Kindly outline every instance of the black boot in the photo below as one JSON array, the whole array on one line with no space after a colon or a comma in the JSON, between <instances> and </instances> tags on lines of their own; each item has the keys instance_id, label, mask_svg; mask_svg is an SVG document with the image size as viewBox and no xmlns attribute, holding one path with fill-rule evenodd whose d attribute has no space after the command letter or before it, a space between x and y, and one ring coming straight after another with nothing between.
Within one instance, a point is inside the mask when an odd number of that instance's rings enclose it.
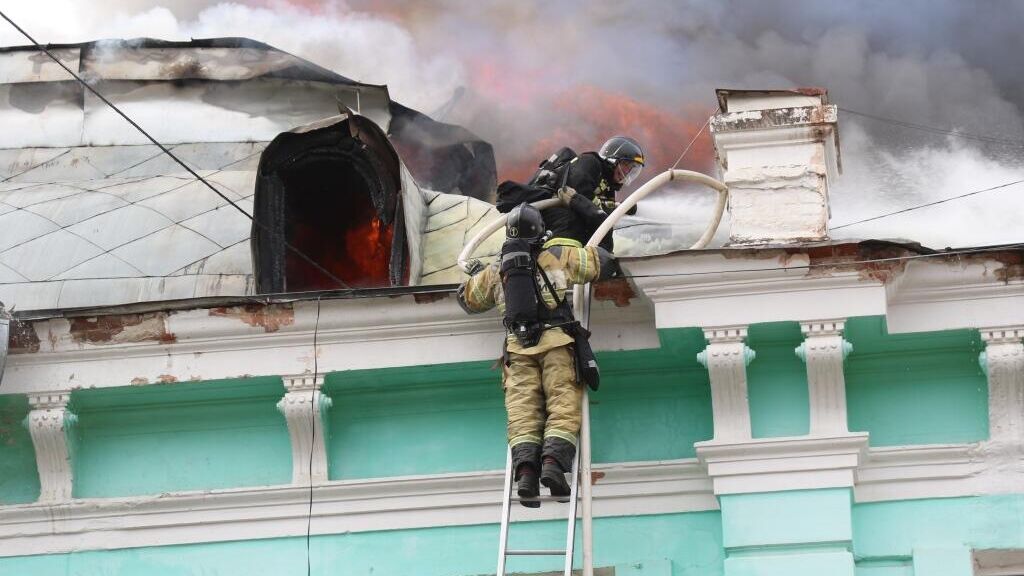
<instances>
[{"instance_id":1,"label":"black boot","mask_svg":"<svg viewBox=\"0 0 1024 576\"><path fill-rule=\"evenodd\" d=\"M542 470L540 482L549 489L552 496L570 496L571 489L565 478L565 474L560 465L551 457L545 457L542 466ZM568 502L568 499L559 499L558 502Z\"/></svg>"},{"instance_id":2,"label":"black boot","mask_svg":"<svg viewBox=\"0 0 1024 576\"><path fill-rule=\"evenodd\" d=\"M522 464L517 469L516 473L517 493L520 498L536 498L539 494L539 485L537 472L535 468L528 464ZM520 501L521 505L530 508L539 508L541 503L537 501Z\"/></svg>"},{"instance_id":3,"label":"black boot","mask_svg":"<svg viewBox=\"0 0 1024 576\"><path fill-rule=\"evenodd\" d=\"M512 447L512 463L514 471L514 479L518 495L522 498L530 498L539 496L539 478L541 445L531 442L522 442ZM524 506L530 508L536 508L540 506L540 502L520 502Z\"/></svg>"},{"instance_id":4,"label":"black boot","mask_svg":"<svg viewBox=\"0 0 1024 576\"><path fill-rule=\"evenodd\" d=\"M549 436L544 439L543 452L543 464L540 482L550 490L552 496L569 496L571 492L569 484L565 478L565 472L571 470L575 459L576 451L575 445L559 437ZM569 500L559 500L564 502Z\"/></svg>"}]
</instances>

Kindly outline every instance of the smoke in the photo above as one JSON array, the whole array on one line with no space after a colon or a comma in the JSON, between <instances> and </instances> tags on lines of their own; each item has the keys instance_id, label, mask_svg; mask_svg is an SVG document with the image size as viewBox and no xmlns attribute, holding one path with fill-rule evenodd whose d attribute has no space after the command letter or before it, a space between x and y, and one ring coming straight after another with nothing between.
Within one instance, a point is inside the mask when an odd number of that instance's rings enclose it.
<instances>
[{"instance_id":1,"label":"smoke","mask_svg":"<svg viewBox=\"0 0 1024 576\"><path fill-rule=\"evenodd\" d=\"M586 2L525 0L517 2L378 0L219 3L196 0L165 6L156 0L108 0L86 3L58 0L4 8L44 42L147 36L173 39L238 35L261 40L360 81L387 84L394 99L426 112L444 111L446 121L460 123L495 145L500 178L527 178L539 160L563 145L588 151L616 132L634 135L647 146L650 163L641 181L670 166L715 107L713 88L783 88L823 85L840 106L885 117L1024 142L1024 77L1018 73L1024 38L1015 28L1024 18L1024 3L969 3L915 0L894 3L881 0L837 3L790 1ZM831 187L834 225L1022 178L1022 147L969 141L946 135L915 131L858 116L840 114L844 173ZM838 237L905 238L940 247L1022 241L1018 222L1024 211L1024 185L836 231ZM665 223L655 232L669 244L686 245L702 228L713 201L710 191L672 190L642 203L638 218ZM713 172L713 149L706 135L699 139L679 167ZM2 29L0 44L24 44L12 31Z\"/></svg>"}]
</instances>

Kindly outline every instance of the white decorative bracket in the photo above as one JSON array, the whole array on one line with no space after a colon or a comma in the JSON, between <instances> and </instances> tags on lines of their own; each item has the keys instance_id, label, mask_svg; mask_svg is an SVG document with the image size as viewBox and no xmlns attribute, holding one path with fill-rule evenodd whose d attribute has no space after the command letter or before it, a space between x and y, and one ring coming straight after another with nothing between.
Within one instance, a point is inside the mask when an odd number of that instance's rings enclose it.
<instances>
[{"instance_id":1,"label":"white decorative bracket","mask_svg":"<svg viewBox=\"0 0 1024 576\"><path fill-rule=\"evenodd\" d=\"M809 432L811 436L824 436L844 434L848 431L843 364L845 359L853 349L852 344L842 338L845 319L834 319L800 323L805 339L795 350L796 355L806 363L810 412L810 428Z\"/></svg>"},{"instance_id":2,"label":"white decorative bracket","mask_svg":"<svg viewBox=\"0 0 1024 576\"><path fill-rule=\"evenodd\" d=\"M38 393L29 395L29 403L32 408L25 421L33 442L41 488L39 502L44 503L57 503L70 501L72 497L73 479L71 459L72 429L78 418L67 409L70 393Z\"/></svg>"},{"instance_id":3,"label":"white decorative bracket","mask_svg":"<svg viewBox=\"0 0 1024 576\"><path fill-rule=\"evenodd\" d=\"M709 343L705 350L697 354L697 360L708 369L711 389L714 430L714 441L728 441L751 439L751 430L746 373L746 367L757 355L744 342L748 332L746 326L728 326L704 329L704 334Z\"/></svg>"},{"instance_id":4,"label":"white decorative bracket","mask_svg":"<svg viewBox=\"0 0 1024 576\"><path fill-rule=\"evenodd\" d=\"M994 442L1019 443L1024 442L1024 342L1024 326L1013 326L1009 327L985 328L979 330L987 348L979 356L979 362L988 379L990 440Z\"/></svg>"},{"instance_id":5,"label":"white decorative bracket","mask_svg":"<svg viewBox=\"0 0 1024 576\"><path fill-rule=\"evenodd\" d=\"M331 399L321 393L320 389L323 383L323 376L315 376L308 374L284 376L283 381L287 392L277 405L286 420L291 441L293 467L292 484L306 485L312 482L325 482L328 478L328 472L325 437L327 429L325 423L325 414L332 404Z\"/></svg>"}]
</instances>

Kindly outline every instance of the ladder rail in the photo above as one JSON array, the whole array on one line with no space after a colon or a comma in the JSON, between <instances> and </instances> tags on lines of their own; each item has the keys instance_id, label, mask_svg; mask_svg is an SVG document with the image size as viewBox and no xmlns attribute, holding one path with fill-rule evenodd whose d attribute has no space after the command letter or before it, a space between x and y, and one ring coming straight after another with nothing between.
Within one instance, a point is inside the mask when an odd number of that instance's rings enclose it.
<instances>
[{"instance_id":1,"label":"ladder rail","mask_svg":"<svg viewBox=\"0 0 1024 576\"><path fill-rule=\"evenodd\" d=\"M512 455L510 447L507 452L507 457L505 479L505 483L503 493L502 517L499 538L498 564L496 574L499 576L504 576L507 557L507 544L510 514L513 475L512 466Z\"/></svg>"},{"instance_id":2,"label":"ladder rail","mask_svg":"<svg viewBox=\"0 0 1024 576\"><path fill-rule=\"evenodd\" d=\"M577 454L573 464L572 476L572 481L570 493L570 507L567 522L568 522L565 548L566 552L564 572L564 576L572 576L572 572L575 544L575 532L579 499L578 488L580 484L580 472L581 455L578 449Z\"/></svg>"}]
</instances>

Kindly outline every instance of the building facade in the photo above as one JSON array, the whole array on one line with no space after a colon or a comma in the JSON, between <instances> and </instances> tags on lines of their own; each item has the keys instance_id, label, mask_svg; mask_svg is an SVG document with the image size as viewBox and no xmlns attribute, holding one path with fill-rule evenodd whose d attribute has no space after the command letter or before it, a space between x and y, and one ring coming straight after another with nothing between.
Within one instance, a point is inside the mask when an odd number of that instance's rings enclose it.
<instances>
[{"instance_id":1,"label":"building facade","mask_svg":"<svg viewBox=\"0 0 1024 576\"><path fill-rule=\"evenodd\" d=\"M496 315L466 316L454 301L455 257L468 235L493 214L483 200L425 189L399 161L408 260L421 268L406 284L341 291L258 294L246 225L215 218L205 234L185 221L206 214L172 214L208 192L199 188L148 208L217 245L201 251L196 240L145 244L146 234L109 247L103 238L138 224L127 214L99 226L81 217L101 177L70 173L103 157L125 158L133 144L116 144L104 157L93 141L49 157L45 143L9 143L0 201L8 212L49 221L30 234L25 224L3 230L1 300L14 309L7 362L0 388L0 575L287 574L315 574L411 574L461 576L494 573L505 452L504 413L497 366L502 329ZM594 564L599 575L709 575L1007 576L1024 574L1024 250L995 247L937 253L910 243L829 239L828 186L841 167L835 110L822 90L782 92L719 91L721 110L711 121L723 179L729 186L729 243L724 247L622 258L628 278L595 285L591 324L603 374L601 390L590 395L594 470ZM546 504L538 510L515 510L511 541L515 547L548 548L562 539L564 507ZM125 206L142 203L159 183L184 176L165 166L115 183L133 191ZM241 200L257 194L257 159L272 134L255 144L234 186ZM511 571L539 575L560 569L560 559L530 558L512 561ZM90 239L103 254L85 256L78 239ZM141 272L115 272L112 258ZM45 213L37 205L65 199ZM367 114L387 134L387 122Z\"/></svg>"}]
</instances>

